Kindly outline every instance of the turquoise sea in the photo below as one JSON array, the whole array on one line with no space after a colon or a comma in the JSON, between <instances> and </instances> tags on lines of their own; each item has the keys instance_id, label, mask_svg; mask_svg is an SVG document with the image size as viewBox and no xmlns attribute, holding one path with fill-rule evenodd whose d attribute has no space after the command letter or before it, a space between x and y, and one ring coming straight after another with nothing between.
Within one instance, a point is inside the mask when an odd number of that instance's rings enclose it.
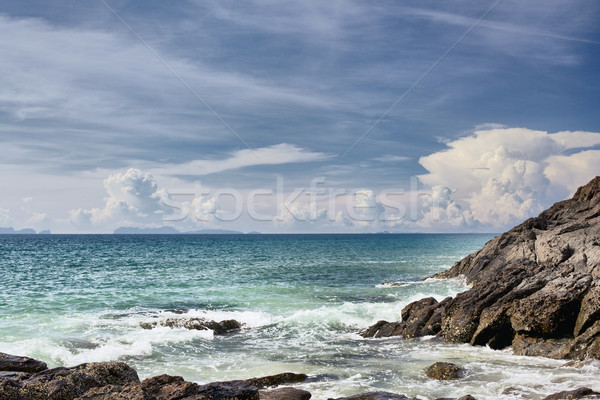
<instances>
[{"instance_id":1,"label":"turquoise sea","mask_svg":"<svg viewBox=\"0 0 600 400\"><path fill-rule=\"evenodd\" d=\"M471 394L479 399L541 398L548 394L581 386L594 386L600 373L598 363L579 368L565 367L562 361L512 355L511 350L495 351L487 348L448 344L435 338L403 339L363 339L356 333L381 319L400 320L400 312L407 303L429 295L441 299L469 288L460 280L422 279L450 267L454 262L483 246L494 235L480 234L365 235L0 235L0 352L29 356L46 361L52 367L94 361L121 360L135 367L142 378L167 373L200 383L222 380L240 379L289 371L310 374L311 380L297 386L311 391L315 400L376 390L383 390L430 399ZM166 327L143 329L140 323L201 316L213 320L236 319L245 325L241 331L224 335ZM438 382L427 379L422 369L436 361L449 361L462 365L469 373L458 382ZM500 394L511 386L511 394Z\"/></svg>"}]
</instances>

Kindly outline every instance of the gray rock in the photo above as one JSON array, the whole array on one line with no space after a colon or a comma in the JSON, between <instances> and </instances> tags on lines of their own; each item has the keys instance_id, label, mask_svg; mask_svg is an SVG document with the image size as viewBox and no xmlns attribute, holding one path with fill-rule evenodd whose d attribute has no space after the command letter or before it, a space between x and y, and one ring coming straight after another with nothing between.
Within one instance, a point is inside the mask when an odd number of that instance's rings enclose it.
<instances>
[{"instance_id":1,"label":"gray rock","mask_svg":"<svg viewBox=\"0 0 600 400\"><path fill-rule=\"evenodd\" d=\"M428 377L432 379L441 380L453 380L458 379L464 376L465 370L459 366L455 364L446 362L437 362L426 368L425 372Z\"/></svg>"},{"instance_id":2,"label":"gray rock","mask_svg":"<svg viewBox=\"0 0 600 400\"><path fill-rule=\"evenodd\" d=\"M565 391L550 395L544 398L543 400L560 400L583 399L600 399L600 393L595 392L589 388L580 388L570 391Z\"/></svg>"},{"instance_id":3,"label":"gray rock","mask_svg":"<svg viewBox=\"0 0 600 400\"><path fill-rule=\"evenodd\" d=\"M481 250L466 257L448 270L434 276L440 278L464 276L472 286L469 290L437 304L429 298L409 304L403 311L403 322L379 322L361 333L367 337L379 337L387 335L399 335L407 338L435 334L450 342L461 342L501 349L512 345L515 353L523 355L542 355L548 357L570 359L600 358L600 177L596 177L588 184L578 189L573 198L555 204L547 210L488 242Z\"/></svg>"},{"instance_id":4,"label":"gray rock","mask_svg":"<svg viewBox=\"0 0 600 400\"><path fill-rule=\"evenodd\" d=\"M311 397L311 393L305 390L298 389L290 387L285 387L266 391L259 391L260 400L309 400Z\"/></svg>"},{"instance_id":5,"label":"gray rock","mask_svg":"<svg viewBox=\"0 0 600 400\"><path fill-rule=\"evenodd\" d=\"M34 373L42 371L47 369L47 364L41 361L36 360L32 358L12 355L0 352L0 371L14 371L30 373Z\"/></svg>"},{"instance_id":6,"label":"gray rock","mask_svg":"<svg viewBox=\"0 0 600 400\"><path fill-rule=\"evenodd\" d=\"M400 394L391 393L389 392L379 391L377 392L371 392L355 395L348 397L339 398L335 399L328 399L331 400L412 400L414 399Z\"/></svg>"}]
</instances>

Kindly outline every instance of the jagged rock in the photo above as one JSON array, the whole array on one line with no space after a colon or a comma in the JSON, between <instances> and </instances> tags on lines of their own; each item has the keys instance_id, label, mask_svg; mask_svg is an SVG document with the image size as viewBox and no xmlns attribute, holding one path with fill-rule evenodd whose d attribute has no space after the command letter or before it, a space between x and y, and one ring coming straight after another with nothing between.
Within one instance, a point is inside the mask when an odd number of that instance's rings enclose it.
<instances>
[{"instance_id":1,"label":"jagged rock","mask_svg":"<svg viewBox=\"0 0 600 400\"><path fill-rule=\"evenodd\" d=\"M452 299L448 297L439 303L433 296L411 303L401 310L402 322L394 322L380 321L358 334L366 338L371 337L378 338L396 336L401 336L407 339L420 336L435 335L441 330L442 313L444 306Z\"/></svg>"},{"instance_id":2,"label":"jagged rock","mask_svg":"<svg viewBox=\"0 0 600 400\"><path fill-rule=\"evenodd\" d=\"M42 371L47 369L47 364L41 361L36 360L32 358L12 355L0 352L0 371L14 371L30 373L34 373Z\"/></svg>"},{"instance_id":3,"label":"jagged rock","mask_svg":"<svg viewBox=\"0 0 600 400\"><path fill-rule=\"evenodd\" d=\"M218 382L200 386L197 392L200 397L194 397L190 399L197 400L203 399L210 400L259 400L260 398L258 389L253 386L245 384L240 381L234 381L230 382Z\"/></svg>"},{"instance_id":4,"label":"jagged rock","mask_svg":"<svg viewBox=\"0 0 600 400\"><path fill-rule=\"evenodd\" d=\"M309 400L311 397L311 393L305 390L298 389L290 387L285 387L266 391L259 391L260 400Z\"/></svg>"},{"instance_id":5,"label":"jagged rock","mask_svg":"<svg viewBox=\"0 0 600 400\"><path fill-rule=\"evenodd\" d=\"M455 364L451 363L443 362L437 362L429 366L425 371L427 376L432 379L441 380L452 380L461 378L464 374L464 369Z\"/></svg>"},{"instance_id":6,"label":"jagged rock","mask_svg":"<svg viewBox=\"0 0 600 400\"><path fill-rule=\"evenodd\" d=\"M76 400L157 400L157 398L147 395L139 384L130 384L125 386L115 385L108 385L106 386L93 388L76 398Z\"/></svg>"},{"instance_id":7,"label":"jagged rock","mask_svg":"<svg viewBox=\"0 0 600 400\"><path fill-rule=\"evenodd\" d=\"M15 400L44 400L48 399L65 400L74 399L92 388L101 387L109 385L125 385L129 383L139 383L139 379L135 370L121 362L107 362L103 363L88 363L69 368L62 367L44 370L35 374L12 376L5 376L0 379L0 399Z\"/></svg>"},{"instance_id":8,"label":"jagged rock","mask_svg":"<svg viewBox=\"0 0 600 400\"><path fill-rule=\"evenodd\" d=\"M589 388L580 388L570 391L565 391L550 395L544 398L543 400L560 400L583 399L600 399L600 393L595 392Z\"/></svg>"},{"instance_id":9,"label":"jagged rock","mask_svg":"<svg viewBox=\"0 0 600 400\"><path fill-rule=\"evenodd\" d=\"M305 381L307 378L307 374L301 374L295 373L288 372L284 373L257 378L253 378L241 381L229 381L232 382L242 382L249 385L262 389L263 388L277 386L285 384L298 383Z\"/></svg>"},{"instance_id":10,"label":"jagged rock","mask_svg":"<svg viewBox=\"0 0 600 400\"><path fill-rule=\"evenodd\" d=\"M407 338L435 333L451 342L461 342L501 349L512 345L516 355L541 355L554 358L581 359L588 357L600 358L600 250L600 177L596 177L588 184L578 189L573 198L555 204L547 210L488 242L481 250L466 257L450 269L434 276L440 278L464 276L472 288L435 305L430 299L423 299L408 305L402 322L379 322L362 333L366 337L380 337L389 333Z\"/></svg>"},{"instance_id":11,"label":"jagged rock","mask_svg":"<svg viewBox=\"0 0 600 400\"><path fill-rule=\"evenodd\" d=\"M160 400L181 399L190 397L198 394L199 386L198 384L185 381L182 376L172 376L164 374L143 380L140 387L146 395L153 399Z\"/></svg>"},{"instance_id":12,"label":"jagged rock","mask_svg":"<svg viewBox=\"0 0 600 400\"><path fill-rule=\"evenodd\" d=\"M415 400L412 398L399 394L390 393L390 392L379 391L377 392L371 392L355 395L348 397L339 398L335 399L328 399L331 400Z\"/></svg>"},{"instance_id":13,"label":"jagged rock","mask_svg":"<svg viewBox=\"0 0 600 400\"><path fill-rule=\"evenodd\" d=\"M239 329L243 326L241 323L235 320L224 320L219 322L205 319L203 318L170 318L162 321L140 322L140 326L145 329L152 329L159 326L174 328L185 328L191 330L213 330L215 334L222 334Z\"/></svg>"}]
</instances>

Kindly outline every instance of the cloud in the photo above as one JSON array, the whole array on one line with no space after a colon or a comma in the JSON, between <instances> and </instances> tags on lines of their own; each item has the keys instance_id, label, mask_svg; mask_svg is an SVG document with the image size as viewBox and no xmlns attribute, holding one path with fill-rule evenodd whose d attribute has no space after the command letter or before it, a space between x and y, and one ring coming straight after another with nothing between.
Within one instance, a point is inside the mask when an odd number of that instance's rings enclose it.
<instances>
[{"instance_id":1,"label":"cloud","mask_svg":"<svg viewBox=\"0 0 600 400\"><path fill-rule=\"evenodd\" d=\"M397 162L410 160L410 157L394 155L384 155L379 157L373 158L373 160L386 163L392 163Z\"/></svg>"},{"instance_id":2,"label":"cloud","mask_svg":"<svg viewBox=\"0 0 600 400\"><path fill-rule=\"evenodd\" d=\"M319 152L313 152L291 144L283 143L272 146L254 149L245 149L232 152L229 157L221 160L202 159L180 164L167 165L155 170L155 172L165 175L177 175L200 176L247 167L263 165L279 165L283 164L320 161L329 159L333 156Z\"/></svg>"},{"instance_id":3,"label":"cloud","mask_svg":"<svg viewBox=\"0 0 600 400\"><path fill-rule=\"evenodd\" d=\"M471 224L481 224L493 227L506 227L536 214L554 202L563 199L581 185L586 183L600 171L599 151L582 149L600 145L600 133L575 131L551 133L523 128L479 130L468 136L447 143L448 149L421 158L419 162L429 172L418 177L425 184L439 191L439 187L453 190L446 197L452 201L448 203L442 202L442 210L448 211L450 207L460 206L460 211L456 210L447 215L450 219L458 217ZM580 150L569 154L574 149Z\"/></svg>"},{"instance_id":4,"label":"cloud","mask_svg":"<svg viewBox=\"0 0 600 400\"><path fill-rule=\"evenodd\" d=\"M142 224L146 226L153 225L162 225L162 219L168 209L164 203L166 196L165 191L159 189L157 184L151 175L140 170L131 168L125 172L112 174L104 180L104 186L108 196L104 199L105 203L103 208L82 209L70 210L70 221L77 225L85 228L90 226L109 227L117 224L121 226Z\"/></svg>"}]
</instances>

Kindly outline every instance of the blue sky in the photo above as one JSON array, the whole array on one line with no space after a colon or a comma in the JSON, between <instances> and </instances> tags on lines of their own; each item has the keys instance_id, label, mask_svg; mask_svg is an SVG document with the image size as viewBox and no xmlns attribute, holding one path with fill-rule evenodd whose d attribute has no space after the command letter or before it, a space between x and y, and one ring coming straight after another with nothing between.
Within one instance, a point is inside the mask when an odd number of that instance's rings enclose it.
<instances>
[{"instance_id":1,"label":"blue sky","mask_svg":"<svg viewBox=\"0 0 600 400\"><path fill-rule=\"evenodd\" d=\"M384 1L231 2L227 1L4 1L0 6L0 144L3 151L0 166L0 226L30 227L58 232L109 232L121 225L148 226L171 225L182 230L214 228L284 232L437 231L499 231L565 197L600 171L600 79L598 71L600 56L600 4L596 1Z\"/></svg>"}]
</instances>

